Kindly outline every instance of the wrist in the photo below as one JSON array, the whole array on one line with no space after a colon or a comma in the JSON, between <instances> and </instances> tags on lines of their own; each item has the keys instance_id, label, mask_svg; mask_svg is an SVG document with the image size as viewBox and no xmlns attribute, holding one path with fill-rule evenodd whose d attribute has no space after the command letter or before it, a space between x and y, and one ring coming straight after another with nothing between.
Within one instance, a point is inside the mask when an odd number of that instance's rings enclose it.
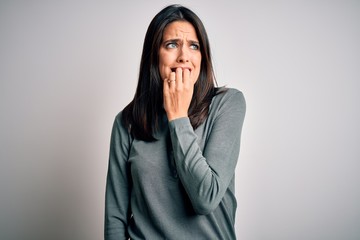
<instances>
[{"instance_id":1,"label":"wrist","mask_svg":"<svg viewBox=\"0 0 360 240\"><path fill-rule=\"evenodd\" d=\"M182 118L186 118L189 116L186 114L167 114L167 117L169 122L174 120L177 119Z\"/></svg>"}]
</instances>

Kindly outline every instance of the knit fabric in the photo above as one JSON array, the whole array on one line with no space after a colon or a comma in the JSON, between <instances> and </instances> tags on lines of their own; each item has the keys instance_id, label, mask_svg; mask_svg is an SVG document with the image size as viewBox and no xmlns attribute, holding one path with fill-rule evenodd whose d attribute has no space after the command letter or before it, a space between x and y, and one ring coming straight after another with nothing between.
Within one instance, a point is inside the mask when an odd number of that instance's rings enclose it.
<instances>
[{"instance_id":1,"label":"knit fabric","mask_svg":"<svg viewBox=\"0 0 360 240\"><path fill-rule=\"evenodd\" d=\"M105 240L137 239L236 239L234 226L236 206L234 179L235 169L238 159L240 147L240 136L245 114L246 106L243 94L234 88L226 91L215 96L212 101L207 119L194 131L188 118L181 118L168 122L165 112L159 123L159 130L154 135L157 141L149 142L133 139L121 121L121 111L115 118L112 132L106 190L105 219Z\"/></svg>"}]
</instances>

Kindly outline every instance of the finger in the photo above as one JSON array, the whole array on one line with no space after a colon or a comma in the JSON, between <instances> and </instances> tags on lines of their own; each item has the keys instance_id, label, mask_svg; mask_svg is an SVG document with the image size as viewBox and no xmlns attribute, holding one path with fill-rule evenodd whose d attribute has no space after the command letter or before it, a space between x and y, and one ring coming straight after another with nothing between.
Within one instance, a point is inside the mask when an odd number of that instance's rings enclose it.
<instances>
[{"instance_id":1,"label":"finger","mask_svg":"<svg viewBox=\"0 0 360 240\"><path fill-rule=\"evenodd\" d=\"M183 85L183 72L182 68L177 68L176 71L176 86L178 90L181 89L182 89Z\"/></svg>"},{"instance_id":2,"label":"finger","mask_svg":"<svg viewBox=\"0 0 360 240\"><path fill-rule=\"evenodd\" d=\"M184 69L183 72L183 82L185 86L191 86L193 84L190 78L190 70L188 69Z\"/></svg>"},{"instance_id":3,"label":"finger","mask_svg":"<svg viewBox=\"0 0 360 240\"><path fill-rule=\"evenodd\" d=\"M176 74L175 72L171 72L169 77L168 84L168 85L170 89L174 89L176 84Z\"/></svg>"},{"instance_id":4,"label":"finger","mask_svg":"<svg viewBox=\"0 0 360 240\"><path fill-rule=\"evenodd\" d=\"M177 68L176 71L176 79L178 82L179 83L183 81L182 76L183 72L182 68Z\"/></svg>"},{"instance_id":5,"label":"finger","mask_svg":"<svg viewBox=\"0 0 360 240\"><path fill-rule=\"evenodd\" d=\"M169 89L169 85L168 80L170 79L166 78L165 77L163 84L163 91L164 95L168 93Z\"/></svg>"}]
</instances>

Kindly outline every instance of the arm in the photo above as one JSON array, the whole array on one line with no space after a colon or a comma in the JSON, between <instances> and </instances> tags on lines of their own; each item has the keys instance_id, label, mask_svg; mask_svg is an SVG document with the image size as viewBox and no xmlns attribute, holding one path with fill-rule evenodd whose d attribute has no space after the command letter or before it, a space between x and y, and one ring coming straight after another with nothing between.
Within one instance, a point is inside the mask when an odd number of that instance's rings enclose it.
<instances>
[{"instance_id":1,"label":"arm","mask_svg":"<svg viewBox=\"0 0 360 240\"><path fill-rule=\"evenodd\" d=\"M213 211L217 207L224 195L234 175L236 165L239 153L241 131L245 113L245 101L242 93L237 91L227 94L219 104L210 134L204 148L204 152L201 151L197 141L197 136L192 127L188 118L179 118L174 120L169 123L171 137L176 165L179 176L196 212L200 214L207 214Z\"/></svg>"},{"instance_id":2,"label":"arm","mask_svg":"<svg viewBox=\"0 0 360 240\"><path fill-rule=\"evenodd\" d=\"M121 124L120 113L116 118L112 129L108 169L106 186L105 207L105 219L104 234L105 240L122 239L127 239L127 227L130 214L129 208L130 188L130 182L127 164L128 152L130 145L130 139L128 133Z\"/></svg>"}]
</instances>

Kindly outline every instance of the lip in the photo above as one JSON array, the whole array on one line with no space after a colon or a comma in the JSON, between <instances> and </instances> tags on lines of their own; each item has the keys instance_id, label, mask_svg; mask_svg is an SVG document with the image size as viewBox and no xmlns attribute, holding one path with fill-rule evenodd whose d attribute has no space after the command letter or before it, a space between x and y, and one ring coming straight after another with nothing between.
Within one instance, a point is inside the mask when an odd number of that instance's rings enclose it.
<instances>
[{"instance_id":1,"label":"lip","mask_svg":"<svg viewBox=\"0 0 360 240\"><path fill-rule=\"evenodd\" d=\"M180 67L174 67L170 68L172 72L175 72L177 68L182 68L182 70L187 69L191 72L192 70L192 68L188 67L184 67L178 66Z\"/></svg>"}]
</instances>

